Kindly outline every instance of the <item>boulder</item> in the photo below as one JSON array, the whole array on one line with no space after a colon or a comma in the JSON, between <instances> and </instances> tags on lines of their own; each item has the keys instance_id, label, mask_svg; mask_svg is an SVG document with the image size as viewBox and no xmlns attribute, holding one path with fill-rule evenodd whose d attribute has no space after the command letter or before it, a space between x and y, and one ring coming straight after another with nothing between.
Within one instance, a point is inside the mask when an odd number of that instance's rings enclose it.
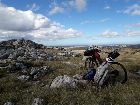
<instances>
[{"instance_id":1,"label":"boulder","mask_svg":"<svg viewBox=\"0 0 140 105\"><path fill-rule=\"evenodd\" d=\"M75 88L77 84L77 81L73 78L66 75L62 76L59 76L55 78L52 82L50 86L50 88L54 88L65 87Z\"/></svg>"}]
</instances>

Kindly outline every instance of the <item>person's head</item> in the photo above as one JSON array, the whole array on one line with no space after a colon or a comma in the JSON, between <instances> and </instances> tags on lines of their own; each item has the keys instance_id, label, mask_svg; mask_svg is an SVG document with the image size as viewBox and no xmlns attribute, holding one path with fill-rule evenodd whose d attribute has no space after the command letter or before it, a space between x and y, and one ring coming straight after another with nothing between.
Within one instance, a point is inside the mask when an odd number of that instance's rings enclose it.
<instances>
[{"instance_id":1,"label":"person's head","mask_svg":"<svg viewBox=\"0 0 140 105\"><path fill-rule=\"evenodd\" d=\"M98 48L100 47L95 46L94 49L96 52L100 52L102 51Z\"/></svg>"}]
</instances>

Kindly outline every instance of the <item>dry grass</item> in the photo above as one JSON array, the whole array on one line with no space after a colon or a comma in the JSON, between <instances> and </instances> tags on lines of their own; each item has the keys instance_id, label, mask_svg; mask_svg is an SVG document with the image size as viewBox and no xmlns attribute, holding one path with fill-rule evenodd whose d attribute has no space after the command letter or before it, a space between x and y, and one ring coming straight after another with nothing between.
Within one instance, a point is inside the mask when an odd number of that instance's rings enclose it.
<instances>
[{"instance_id":1,"label":"dry grass","mask_svg":"<svg viewBox=\"0 0 140 105\"><path fill-rule=\"evenodd\" d=\"M99 91L96 90L95 87L89 85L85 87L81 86L78 88L74 89L62 88L58 89L54 89L52 90L47 87L49 86L42 86L41 84L49 85L54 78L60 75L67 75L72 76L76 74L81 74L85 72L86 70L80 65L84 62L81 61L81 57L79 58L71 58L67 59L64 61L41 61L27 62L30 64L36 66L48 65L53 68L54 68L54 72L42 78L40 84L34 85L32 83L28 82L22 82L16 79L17 75L16 73L11 74L7 74L6 72L1 70L0 72L1 76L0 81L0 105L2 105L6 102L9 101L14 102L18 105L31 105L33 99L37 97L41 97L45 100L48 105L140 105L140 83L139 85L140 76L135 75L134 73L136 70L140 70L140 64L139 66L140 60L140 53L138 52L134 54L135 50L126 49L121 51L121 55L118 59L118 61L122 63L126 68L128 72L128 76L129 78L126 84L123 85L119 83L114 86L110 86ZM67 64L63 62L71 62L71 64ZM101 56L104 58L105 54Z\"/></svg>"}]
</instances>

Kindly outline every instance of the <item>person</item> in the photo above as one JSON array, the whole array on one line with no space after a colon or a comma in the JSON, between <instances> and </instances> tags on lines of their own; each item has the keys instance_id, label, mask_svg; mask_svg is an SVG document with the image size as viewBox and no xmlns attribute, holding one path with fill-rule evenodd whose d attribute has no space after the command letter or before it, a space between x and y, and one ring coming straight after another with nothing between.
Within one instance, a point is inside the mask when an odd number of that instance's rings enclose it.
<instances>
[{"instance_id":1,"label":"person","mask_svg":"<svg viewBox=\"0 0 140 105\"><path fill-rule=\"evenodd\" d=\"M93 51L92 54L93 52L92 57L93 61L96 63L97 67L102 64L102 60L99 53L102 51L97 48L99 47L95 47L91 50ZM99 63L99 64L98 65L98 63Z\"/></svg>"},{"instance_id":2,"label":"person","mask_svg":"<svg viewBox=\"0 0 140 105\"><path fill-rule=\"evenodd\" d=\"M99 53L102 52L97 47L89 47L89 49L88 49L84 52L84 57L83 57L83 60L85 60L85 68L87 66L87 63L89 61L89 68L91 66L94 64L94 61L97 67L99 66L99 64L101 64L102 63L102 59L100 58L100 54ZM99 64L98 64L99 63Z\"/></svg>"},{"instance_id":3,"label":"person","mask_svg":"<svg viewBox=\"0 0 140 105\"><path fill-rule=\"evenodd\" d=\"M92 47L90 47L86 49L84 53L83 59L81 60L85 61L85 67L87 67L87 64L89 60L89 65L92 57L91 48Z\"/></svg>"}]
</instances>

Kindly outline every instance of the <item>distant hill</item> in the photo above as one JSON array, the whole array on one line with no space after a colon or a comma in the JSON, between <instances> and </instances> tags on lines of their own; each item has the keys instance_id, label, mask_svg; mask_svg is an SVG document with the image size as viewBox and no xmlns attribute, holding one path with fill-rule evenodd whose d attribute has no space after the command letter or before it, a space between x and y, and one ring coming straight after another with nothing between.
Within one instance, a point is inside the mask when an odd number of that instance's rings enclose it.
<instances>
[{"instance_id":1,"label":"distant hill","mask_svg":"<svg viewBox=\"0 0 140 105\"><path fill-rule=\"evenodd\" d=\"M130 45L127 47L132 48L140 48L140 44L135 44L137 45Z\"/></svg>"}]
</instances>

